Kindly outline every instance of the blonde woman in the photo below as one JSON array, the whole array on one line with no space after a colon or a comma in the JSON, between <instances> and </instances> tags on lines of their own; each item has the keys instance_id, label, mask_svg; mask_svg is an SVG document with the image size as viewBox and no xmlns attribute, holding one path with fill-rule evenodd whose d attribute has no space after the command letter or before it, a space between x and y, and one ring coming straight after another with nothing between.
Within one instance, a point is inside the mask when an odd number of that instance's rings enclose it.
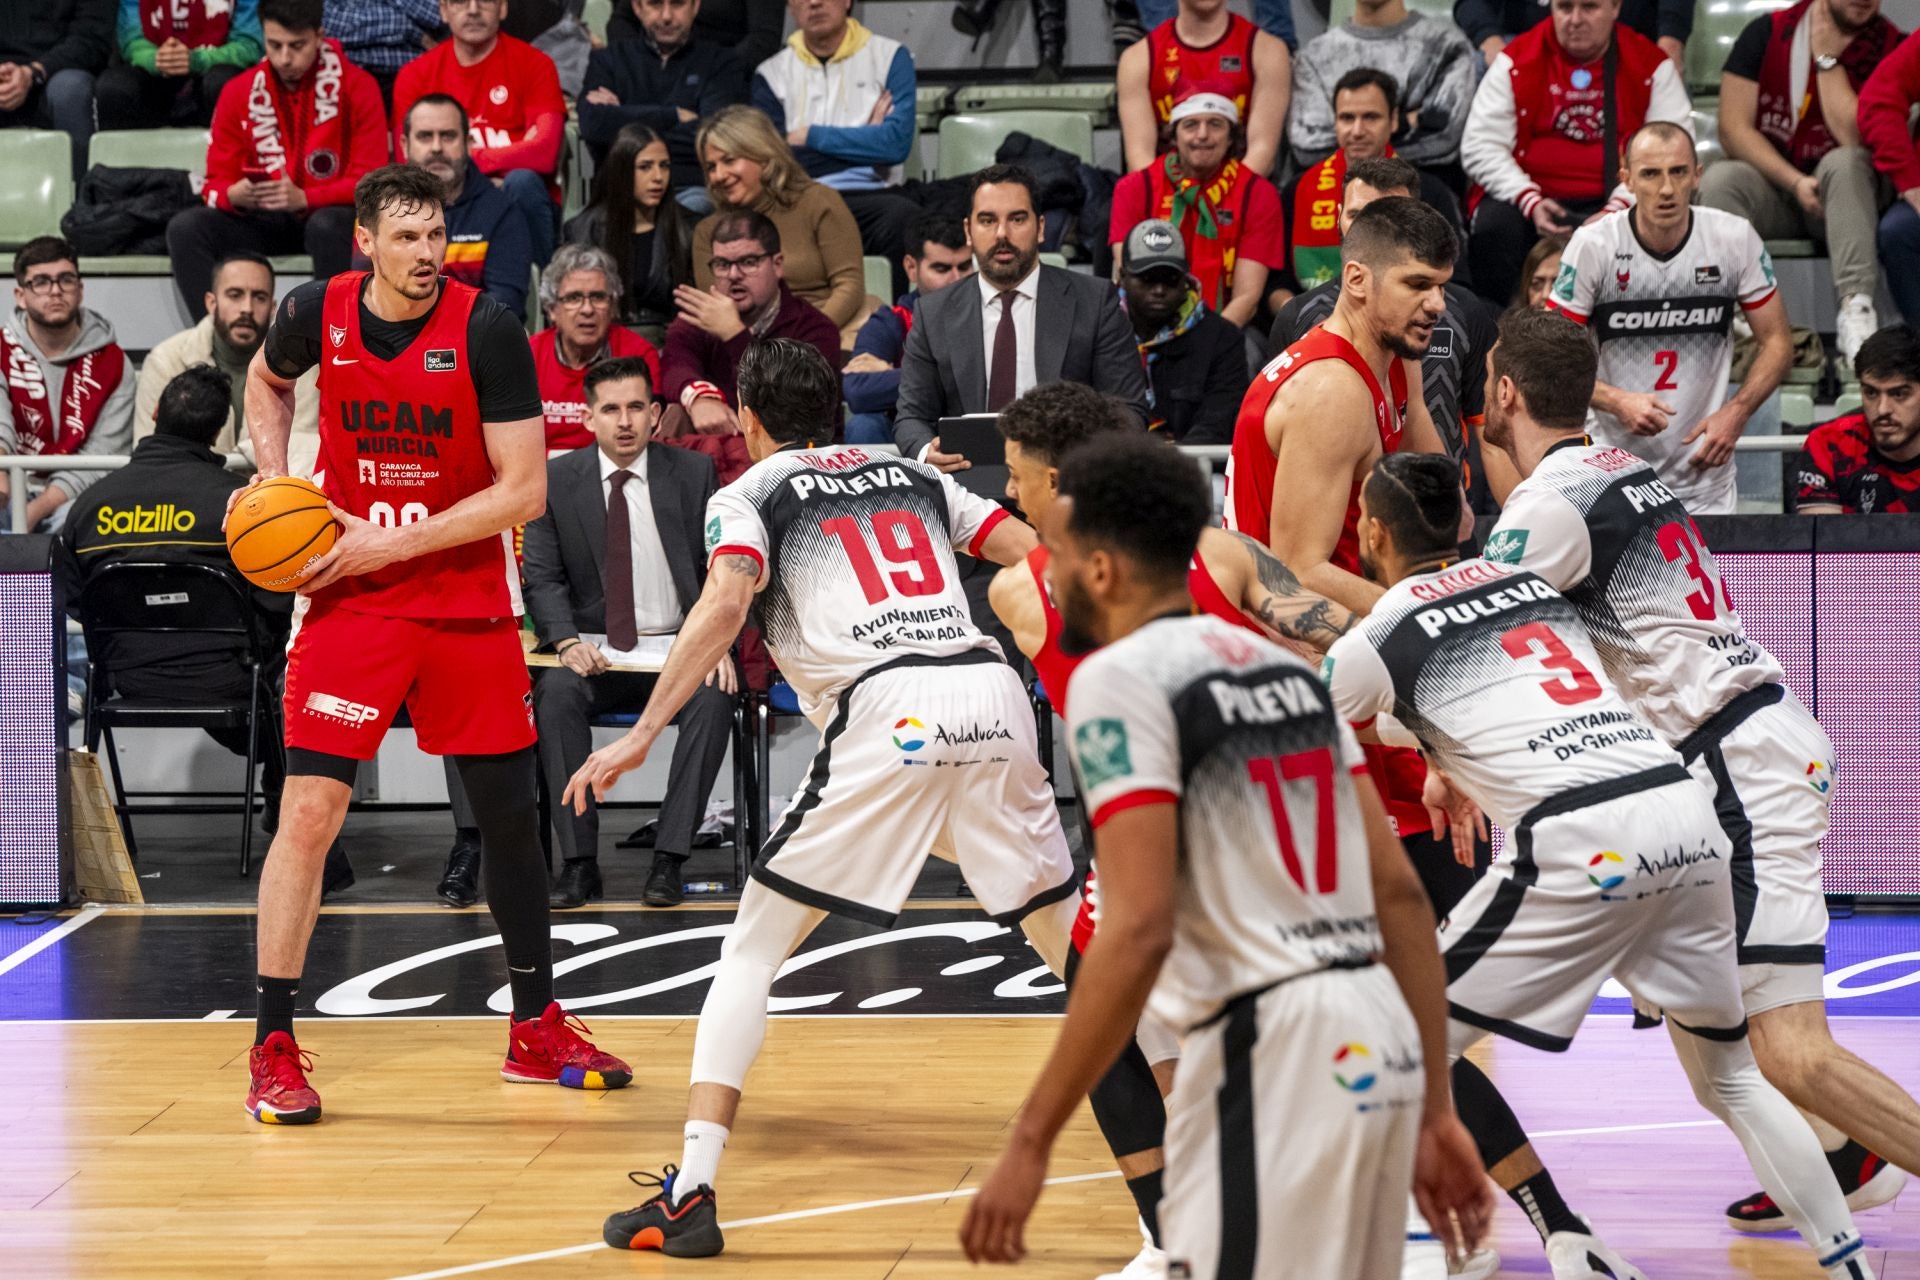
<instances>
[{"instance_id":1,"label":"blonde woman","mask_svg":"<svg viewBox=\"0 0 1920 1280\"><path fill-rule=\"evenodd\" d=\"M704 290L712 286L711 256L713 229L721 213L749 209L762 213L778 227L784 258L785 280L791 291L814 305L844 330L860 317L866 302L861 241L856 222L838 193L806 176L788 145L763 113L747 106L727 106L702 122L695 143L717 211L696 225L693 241L694 282Z\"/></svg>"}]
</instances>

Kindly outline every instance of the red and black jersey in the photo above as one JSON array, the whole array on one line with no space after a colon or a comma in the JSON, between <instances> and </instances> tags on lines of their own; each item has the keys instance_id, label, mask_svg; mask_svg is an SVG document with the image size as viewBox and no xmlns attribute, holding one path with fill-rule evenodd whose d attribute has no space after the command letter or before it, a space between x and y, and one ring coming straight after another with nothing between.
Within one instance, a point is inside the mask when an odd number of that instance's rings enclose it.
<instances>
[{"instance_id":1,"label":"red and black jersey","mask_svg":"<svg viewBox=\"0 0 1920 1280\"><path fill-rule=\"evenodd\" d=\"M1815 427L1809 434L1798 465L1796 506L1837 504L1849 513L1920 512L1920 457L1903 462L1887 459L1876 450L1864 413L1858 411Z\"/></svg>"}]
</instances>

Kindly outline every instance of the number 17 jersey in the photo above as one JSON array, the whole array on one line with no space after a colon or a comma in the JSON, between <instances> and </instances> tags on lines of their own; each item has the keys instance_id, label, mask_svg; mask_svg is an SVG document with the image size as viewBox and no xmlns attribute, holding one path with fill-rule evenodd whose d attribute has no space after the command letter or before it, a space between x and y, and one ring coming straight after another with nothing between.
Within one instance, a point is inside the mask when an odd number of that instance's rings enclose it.
<instances>
[{"instance_id":1,"label":"number 17 jersey","mask_svg":"<svg viewBox=\"0 0 1920 1280\"><path fill-rule=\"evenodd\" d=\"M817 724L840 693L867 672L900 658L942 659L983 648L1004 659L997 644L974 627L953 554L959 549L977 555L989 533L1008 514L1001 506L964 490L933 466L848 445L816 449L786 448L756 464L709 500L705 536L708 563L729 555L747 557L757 564L760 620L769 649L807 716Z\"/></svg>"}]
</instances>

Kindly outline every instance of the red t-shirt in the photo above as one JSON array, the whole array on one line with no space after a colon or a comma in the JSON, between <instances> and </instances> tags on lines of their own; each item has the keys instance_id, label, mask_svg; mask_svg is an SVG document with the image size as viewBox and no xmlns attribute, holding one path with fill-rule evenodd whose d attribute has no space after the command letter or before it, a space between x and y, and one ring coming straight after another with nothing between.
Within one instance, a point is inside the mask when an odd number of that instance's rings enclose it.
<instances>
[{"instance_id":1,"label":"red t-shirt","mask_svg":"<svg viewBox=\"0 0 1920 1280\"><path fill-rule=\"evenodd\" d=\"M1215 212L1216 235L1210 238L1199 235L1199 210L1187 208L1179 225L1191 272L1200 283L1202 298L1217 312L1230 298L1233 268L1241 255L1279 271L1287 264L1283 215L1279 195L1273 184L1238 162L1230 162L1206 195ZM1115 188L1110 221L1109 244L1122 244L1135 225L1146 219L1170 219L1177 186L1166 175L1163 159L1125 176Z\"/></svg>"},{"instance_id":2,"label":"red t-shirt","mask_svg":"<svg viewBox=\"0 0 1920 1280\"><path fill-rule=\"evenodd\" d=\"M429 93L446 93L461 103L470 118L469 143L472 157L484 174L494 177L523 168L552 178L558 172L567 111L553 59L530 44L502 33L491 53L470 67L459 64L454 41L448 40L403 67L396 78L393 97L396 154L404 156L405 115L413 103ZM561 194L556 182L548 183L557 203Z\"/></svg>"},{"instance_id":3,"label":"red t-shirt","mask_svg":"<svg viewBox=\"0 0 1920 1280\"><path fill-rule=\"evenodd\" d=\"M551 327L535 335L531 341L544 415L546 446L550 451L578 448L594 442L595 438L587 422L584 382L590 366L575 367L564 364L559 355L559 330ZM659 354L651 342L632 330L616 324L609 330L604 358L641 357L647 364L656 399L660 398Z\"/></svg>"}]
</instances>

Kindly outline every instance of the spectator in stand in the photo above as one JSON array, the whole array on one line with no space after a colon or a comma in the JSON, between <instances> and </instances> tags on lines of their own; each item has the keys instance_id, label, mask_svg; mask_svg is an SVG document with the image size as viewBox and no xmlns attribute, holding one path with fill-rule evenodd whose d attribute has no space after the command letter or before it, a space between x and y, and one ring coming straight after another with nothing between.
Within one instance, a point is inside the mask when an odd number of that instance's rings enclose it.
<instances>
[{"instance_id":1,"label":"spectator in stand","mask_svg":"<svg viewBox=\"0 0 1920 1280\"><path fill-rule=\"evenodd\" d=\"M134 392L133 437L136 443L154 432L161 394L184 371L197 365L211 365L229 376L231 396L229 420L209 444L221 455L238 451L251 458L251 442L245 431L244 391L248 366L264 340L275 302L274 273L266 257L245 250L228 253L214 265L213 286L204 301L207 314L194 326L169 337L151 350L141 365ZM296 383L294 441L308 441L308 455L317 453L318 407L316 368Z\"/></svg>"},{"instance_id":2,"label":"spectator in stand","mask_svg":"<svg viewBox=\"0 0 1920 1280\"><path fill-rule=\"evenodd\" d=\"M307 253L319 279L347 269L352 254L353 190L360 177L387 162L386 117L373 78L346 59L338 42L325 36L320 24L322 0L259 0L266 57L260 64L229 82L216 107L203 194L207 205L182 211L168 224L167 240L176 285L189 314L197 321L204 313L215 261L237 248L268 255Z\"/></svg>"},{"instance_id":3,"label":"spectator in stand","mask_svg":"<svg viewBox=\"0 0 1920 1280\"><path fill-rule=\"evenodd\" d=\"M1198 289L1210 313L1236 326L1247 326L1259 308L1271 272L1285 269L1287 258L1280 198L1268 180L1233 156L1239 116L1231 99L1203 88L1189 90L1172 110L1174 148L1146 169L1126 174L1114 189L1108 239L1114 250L1116 274L1123 269L1121 249L1132 229L1147 219L1164 219L1178 226Z\"/></svg>"},{"instance_id":4,"label":"spectator in stand","mask_svg":"<svg viewBox=\"0 0 1920 1280\"><path fill-rule=\"evenodd\" d=\"M717 489L712 462L683 449L650 445L660 414L651 366L633 358L599 362L585 377L591 444L549 461L547 510L527 526L524 562L527 606L541 645L553 649L562 665L541 672L532 697L548 793L559 796L592 750L592 722L598 715L644 709L659 677L612 670L604 649L633 650L643 637L675 634L699 598L706 571L704 522L707 503ZM677 906L682 900L682 872L729 744L737 681L731 658L725 656L675 718L676 734L644 898L649 906ZM590 796L581 811L554 814L563 865L550 902L570 909L601 895L598 806Z\"/></svg>"},{"instance_id":5,"label":"spectator in stand","mask_svg":"<svg viewBox=\"0 0 1920 1280\"><path fill-rule=\"evenodd\" d=\"M378 85L382 101L391 113L396 76L402 68L446 37L438 0L325 0L324 26L331 37L339 41L349 61L368 72Z\"/></svg>"},{"instance_id":6,"label":"spectator in stand","mask_svg":"<svg viewBox=\"0 0 1920 1280\"><path fill-rule=\"evenodd\" d=\"M1530 250L1524 262L1520 280L1509 306L1511 308L1546 309L1548 299L1560 268L1565 246L1558 241L1542 238Z\"/></svg>"},{"instance_id":7,"label":"spectator in stand","mask_svg":"<svg viewBox=\"0 0 1920 1280\"><path fill-rule=\"evenodd\" d=\"M203 126L209 123L226 82L259 60L263 54L257 0L120 0L116 35L121 61L101 72L96 84L97 121L102 130L145 128L160 125Z\"/></svg>"},{"instance_id":8,"label":"spectator in stand","mask_svg":"<svg viewBox=\"0 0 1920 1280\"><path fill-rule=\"evenodd\" d=\"M1480 51L1488 66L1509 44L1548 16L1550 0L1454 0L1453 12L1456 25ZM1676 64L1684 64L1685 44L1690 37L1694 14L1694 0L1621 0L1619 21L1658 46Z\"/></svg>"},{"instance_id":9,"label":"spectator in stand","mask_svg":"<svg viewBox=\"0 0 1920 1280\"><path fill-rule=\"evenodd\" d=\"M1472 48L1456 26L1408 11L1405 0L1358 0L1350 20L1309 41L1295 62L1289 139L1296 165L1307 168L1341 146L1335 117L1337 90L1349 74L1365 68L1385 73L1397 87L1393 107L1400 113L1391 135L1398 141L1393 153L1420 168L1457 174L1460 144L1478 75Z\"/></svg>"},{"instance_id":10,"label":"spectator in stand","mask_svg":"<svg viewBox=\"0 0 1920 1280\"><path fill-rule=\"evenodd\" d=\"M939 214L923 214L908 237L912 246L903 259L904 274L912 286L893 306L877 309L861 327L842 377L843 395L851 414L845 430L847 443L892 443L893 415L899 382L899 369L919 299L973 274L975 262L962 220Z\"/></svg>"},{"instance_id":11,"label":"spectator in stand","mask_svg":"<svg viewBox=\"0 0 1920 1280\"><path fill-rule=\"evenodd\" d=\"M393 89L396 120L403 120L414 102L431 92L450 95L465 108L470 124L470 153L481 171L506 193L526 218L534 263L544 266L556 245L560 191L558 179L567 112L553 59L529 44L500 32L508 0L441 0L441 15L451 37L401 69Z\"/></svg>"},{"instance_id":12,"label":"spectator in stand","mask_svg":"<svg viewBox=\"0 0 1920 1280\"><path fill-rule=\"evenodd\" d=\"M807 176L784 139L762 112L750 107L728 107L702 123L696 144L706 166L707 186L717 210L695 226L692 263L695 283L703 291L715 283L707 264L716 254L715 231L725 213L760 212L776 225L784 252L784 286L827 316L837 328L847 330L863 311L866 295L861 243L857 224L839 193Z\"/></svg>"},{"instance_id":13,"label":"spectator in stand","mask_svg":"<svg viewBox=\"0 0 1920 1280\"><path fill-rule=\"evenodd\" d=\"M694 39L731 51L743 69L751 69L778 51L782 41L786 15L783 0L702 0L694 24ZM606 40L609 46L645 37L646 29L641 0L617 1L607 23Z\"/></svg>"},{"instance_id":14,"label":"spectator in stand","mask_svg":"<svg viewBox=\"0 0 1920 1280\"><path fill-rule=\"evenodd\" d=\"M702 223L712 239L703 264L712 286L682 286L675 291L680 314L667 329L661 384L663 398L685 410L694 433L671 440L713 456L722 486L737 478L750 463L737 419L737 373L740 359L753 340L782 336L811 344L836 368L842 359L838 325L787 285L781 228L768 216L748 208L717 213ZM822 443L839 435L838 416L831 423L822 423Z\"/></svg>"},{"instance_id":15,"label":"spectator in stand","mask_svg":"<svg viewBox=\"0 0 1920 1280\"><path fill-rule=\"evenodd\" d=\"M578 107L580 134L594 156L596 166L604 167L622 129L641 124L664 141L672 166L672 186L686 207L701 215L712 211L703 186L704 170L696 144L699 121L726 106L744 103L748 96L748 71L730 47L700 36L698 22L703 0L635 0L634 11L644 25L640 39L615 42L591 54Z\"/></svg>"},{"instance_id":16,"label":"spectator in stand","mask_svg":"<svg viewBox=\"0 0 1920 1280\"><path fill-rule=\"evenodd\" d=\"M134 377L130 362L117 344L111 322L84 306L84 287L73 248L59 237L43 236L29 241L14 257L16 311L0 329L0 453L27 455L124 455L131 447ZM75 500L103 473L86 471L28 472L29 498L23 532L55 532ZM0 472L0 513L10 491L8 479ZM10 517L0 514L1 529Z\"/></svg>"},{"instance_id":17,"label":"spectator in stand","mask_svg":"<svg viewBox=\"0 0 1920 1280\"><path fill-rule=\"evenodd\" d=\"M1648 121L1668 121L1690 130L1690 105L1678 65L1643 35L1618 23L1620 0L1554 0L1551 17L1516 39L1495 57L1475 96L1461 149L1468 178L1479 188L1467 253L1475 291L1494 305L1503 305L1514 293L1527 252L1542 235L1563 243L1579 225L1631 202L1619 180L1620 158L1611 154ZM1605 81L1615 77L1611 95Z\"/></svg>"},{"instance_id":18,"label":"spectator in stand","mask_svg":"<svg viewBox=\"0 0 1920 1280\"><path fill-rule=\"evenodd\" d=\"M542 273L539 301L550 326L531 338L545 418L546 446L550 452L572 450L593 442L594 436L584 384L592 368L604 360L638 358L646 364L649 390L659 382L660 358L655 346L644 337L615 322L623 283L611 257L604 250L588 245L563 244Z\"/></svg>"},{"instance_id":19,"label":"spectator in stand","mask_svg":"<svg viewBox=\"0 0 1920 1280\"><path fill-rule=\"evenodd\" d=\"M1718 135L1727 157L1704 170L1700 203L1742 215L1766 240L1809 236L1823 243L1829 254L1838 306L1837 345L1841 358L1850 364L1862 343L1879 328L1874 299L1880 280L1875 227L1892 194L1874 171L1872 153L1861 144L1856 95L1874 68L1900 43L1901 33L1879 13L1879 0L1803 0L1789 8L1757 16L1743 29L1726 60L1720 83Z\"/></svg>"},{"instance_id":20,"label":"spectator in stand","mask_svg":"<svg viewBox=\"0 0 1920 1280\"><path fill-rule=\"evenodd\" d=\"M1343 73L1332 94L1337 149L1290 180L1281 198L1287 265L1271 295L1276 308L1293 294L1320 286L1336 278L1340 270L1341 206L1349 166L1366 160L1397 155L1390 139L1400 130L1399 87L1392 74L1362 66ZM1446 216L1462 243L1466 242L1458 205L1442 178L1421 169L1415 196Z\"/></svg>"},{"instance_id":21,"label":"spectator in stand","mask_svg":"<svg viewBox=\"0 0 1920 1280\"><path fill-rule=\"evenodd\" d=\"M1817 426L1808 434L1797 470L1796 509L1801 514L1822 515L1920 512L1920 332L1903 323L1877 331L1862 344L1854 361L1862 398L1862 409Z\"/></svg>"},{"instance_id":22,"label":"spectator in stand","mask_svg":"<svg viewBox=\"0 0 1920 1280\"><path fill-rule=\"evenodd\" d=\"M811 177L840 194L859 227L864 252L887 258L894 268L894 292L903 292L908 286L899 266L906 249L907 231L922 209L897 191L917 128L917 81L913 56L897 41L874 33L850 16L853 0L788 0L797 29L782 50L758 65L752 87L752 105L763 112L786 138L803 170Z\"/></svg>"},{"instance_id":23,"label":"spectator in stand","mask_svg":"<svg viewBox=\"0 0 1920 1280\"><path fill-rule=\"evenodd\" d=\"M469 153L470 126L463 106L449 94L431 93L416 99L401 119L404 160L437 176L446 188L445 211L447 242L443 274L491 295L516 316L525 316L532 253L525 217L506 192L487 179Z\"/></svg>"},{"instance_id":24,"label":"spectator in stand","mask_svg":"<svg viewBox=\"0 0 1920 1280\"><path fill-rule=\"evenodd\" d=\"M1147 36L1129 47L1119 59L1117 111L1122 134L1125 170L1147 169L1171 144L1171 112L1179 99L1193 86L1203 86L1230 99L1245 130L1244 163L1255 175L1271 175L1279 155L1291 92L1291 26L1285 42L1227 9L1226 0L1179 0L1177 15L1149 27Z\"/></svg>"},{"instance_id":25,"label":"spectator in stand","mask_svg":"<svg viewBox=\"0 0 1920 1280\"><path fill-rule=\"evenodd\" d=\"M1920 104L1920 31L1906 38L1874 70L1858 95L1857 127L1862 140L1872 151L1876 168L1888 179L1897 196L1880 219L1878 233L1879 249L1890 291L1908 323L1920 323L1920 146L1909 126L1912 110Z\"/></svg>"},{"instance_id":26,"label":"spectator in stand","mask_svg":"<svg viewBox=\"0 0 1920 1280\"><path fill-rule=\"evenodd\" d=\"M1230 444L1238 409L1249 380L1246 339L1240 328L1215 314L1205 302L1198 282L1190 273L1180 234L1171 222L1152 218L1133 227L1119 253L1122 303L1132 325L1147 378L1148 427L1184 444Z\"/></svg>"},{"instance_id":27,"label":"spectator in stand","mask_svg":"<svg viewBox=\"0 0 1920 1280\"><path fill-rule=\"evenodd\" d=\"M1290 51L1297 50L1298 44L1291 4L1286 0L1252 0L1253 22L1261 31L1270 35ZM1179 11L1177 0L1136 0L1134 5L1140 27L1148 32L1174 19Z\"/></svg>"},{"instance_id":28,"label":"spectator in stand","mask_svg":"<svg viewBox=\"0 0 1920 1280\"><path fill-rule=\"evenodd\" d=\"M115 0L8 0L0 5L0 128L22 126L65 131L71 137L73 172L76 178L85 171L87 142L94 128L94 79L106 66L112 49Z\"/></svg>"},{"instance_id":29,"label":"spectator in stand","mask_svg":"<svg viewBox=\"0 0 1920 1280\"><path fill-rule=\"evenodd\" d=\"M597 176L594 203L568 222L562 232L567 243L597 245L621 268L621 322L659 330L651 336L658 338L677 312L673 290L692 281L692 218L674 196L668 145L648 125L635 123L620 129Z\"/></svg>"}]
</instances>

